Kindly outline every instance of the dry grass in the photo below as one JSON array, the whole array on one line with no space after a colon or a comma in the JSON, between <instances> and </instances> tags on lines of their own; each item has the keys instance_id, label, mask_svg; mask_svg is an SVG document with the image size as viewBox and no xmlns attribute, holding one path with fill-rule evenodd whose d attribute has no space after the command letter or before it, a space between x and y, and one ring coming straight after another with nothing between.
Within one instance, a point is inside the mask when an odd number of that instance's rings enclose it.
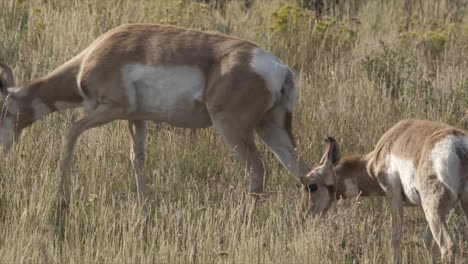
<instances>
[{"instance_id":1,"label":"dry grass","mask_svg":"<svg viewBox=\"0 0 468 264\"><path fill-rule=\"evenodd\" d=\"M150 225L146 237L143 231L144 216L137 206L133 170L128 158L129 142L125 123L117 122L89 132L80 139L72 171L72 200L64 245L61 254L54 245L52 214L57 183L57 167L64 135L71 122L83 114L78 110L49 116L31 127L11 154L0 159L0 263L332 263L380 263L391 261L389 210L382 199L348 201L337 205L327 218L302 224L295 206L299 195L293 179L263 147L268 162L274 169L269 184L270 195L256 213L257 218L249 229L240 224L240 212L247 185L245 173L212 130L202 130L194 137L164 125L151 125L147 154L147 172L151 205ZM226 18L206 6L185 1L114 0L102 1L80 0L5 0L0 2L0 60L12 66L20 83L42 76L76 54L102 33L122 23L139 22L168 23L223 32L252 40L276 54L296 70L301 97L295 112L295 129L302 157L310 163L317 160L322 150L322 137L333 134L340 142L344 152L364 152L370 150L382 133L400 119L414 117L444 121L464 129L468 128L468 58L468 26L466 18L453 22L447 1L427 0L409 20L402 1L364 1L343 7L340 20L316 23L311 13L283 6L297 4L292 0L258 0L247 13L236 1L228 5ZM429 263L429 256L421 245L425 221L421 209L407 208L406 215L403 254L403 263ZM461 248L467 250L468 228L457 207L451 219L452 230Z\"/></svg>"}]
</instances>

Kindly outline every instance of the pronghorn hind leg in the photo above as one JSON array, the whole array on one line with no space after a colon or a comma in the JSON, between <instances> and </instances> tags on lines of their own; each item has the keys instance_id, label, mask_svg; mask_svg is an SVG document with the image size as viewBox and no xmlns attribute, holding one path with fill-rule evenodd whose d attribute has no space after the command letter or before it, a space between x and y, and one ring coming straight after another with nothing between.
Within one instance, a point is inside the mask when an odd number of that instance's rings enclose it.
<instances>
[{"instance_id":1,"label":"pronghorn hind leg","mask_svg":"<svg viewBox=\"0 0 468 264\"><path fill-rule=\"evenodd\" d=\"M144 172L145 154L145 148L147 133L146 121L138 120L129 120L128 123L130 133L132 141L131 153L131 157L135 172L138 196L138 203L146 209L148 200L146 189L146 180Z\"/></svg>"},{"instance_id":2,"label":"pronghorn hind leg","mask_svg":"<svg viewBox=\"0 0 468 264\"><path fill-rule=\"evenodd\" d=\"M55 216L55 233L61 240L64 235L64 226L70 200L69 183L69 176L70 166L73 155L74 148L79 137L84 131L110 122L123 117L124 111L121 109L112 107L108 105L100 105L86 116L72 125L67 134L62 158L60 168L60 176L59 181L57 202Z\"/></svg>"},{"instance_id":3,"label":"pronghorn hind leg","mask_svg":"<svg viewBox=\"0 0 468 264\"><path fill-rule=\"evenodd\" d=\"M146 188L146 179L144 171L145 165L145 149L147 134L147 130L146 121L142 120L128 120L128 126L132 141L131 153L130 154L135 172L135 177L137 188L138 203L143 210L144 215L143 228L143 233L146 241L148 232L149 221L149 205Z\"/></svg>"},{"instance_id":4,"label":"pronghorn hind leg","mask_svg":"<svg viewBox=\"0 0 468 264\"><path fill-rule=\"evenodd\" d=\"M460 197L460 204L464 213L465 217L465 218L467 221L468 224L468 192L463 192Z\"/></svg>"},{"instance_id":5,"label":"pronghorn hind leg","mask_svg":"<svg viewBox=\"0 0 468 264\"><path fill-rule=\"evenodd\" d=\"M465 225L468 225L468 192L464 191L460 196L460 204L464 213L465 217ZM463 254L464 255L466 255L465 251ZM468 183L464 183L467 184L468 184ZM466 187L465 188L466 190Z\"/></svg>"},{"instance_id":6,"label":"pronghorn hind leg","mask_svg":"<svg viewBox=\"0 0 468 264\"><path fill-rule=\"evenodd\" d=\"M239 129L235 121L225 117L217 119L216 116L212 119L214 128L219 132L230 149L234 150L236 152L237 158L240 163L246 170L250 177L249 184L249 194L248 201L244 204L243 215L243 219L248 225L250 222L252 213L257 201L263 193L268 177L267 167L261 157L260 153L257 148L254 141L253 129Z\"/></svg>"},{"instance_id":7,"label":"pronghorn hind leg","mask_svg":"<svg viewBox=\"0 0 468 264\"><path fill-rule=\"evenodd\" d=\"M431 230L429 224L426 228L425 234L424 237L424 243L425 247L428 251L430 253L431 259L431 263L435 264L436 262L437 264L436 258L434 244L434 242Z\"/></svg>"},{"instance_id":8,"label":"pronghorn hind leg","mask_svg":"<svg viewBox=\"0 0 468 264\"><path fill-rule=\"evenodd\" d=\"M391 186L387 192L387 197L389 200L391 206L392 222L392 237L393 259L393 263L401 263L401 240L403 232L403 219L404 215L403 208L401 184L396 184Z\"/></svg>"},{"instance_id":9,"label":"pronghorn hind leg","mask_svg":"<svg viewBox=\"0 0 468 264\"><path fill-rule=\"evenodd\" d=\"M249 192L259 194L263 193L267 178L266 168L259 152L254 142L253 131L236 134L241 131L234 131L228 126L223 126L223 128L216 130L220 131L225 142L228 146L236 152L237 158L242 166L245 167L250 176L249 185Z\"/></svg>"},{"instance_id":10,"label":"pronghorn hind leg","mask_svg":"<svg viewBox=\"0 0 468 264\"><path fill-rule=\"evenodd\" d=\"M457 199L453 194L443 183L439 182L435 179L436 175L432 177L429 177L429 181L425 182L424 188L421 188L421 200L423 209L433 237L440 249L443 261L454 263L457 257L457 247L449 231L447 223L449 213Z\"/></svg>"},{"instance_id":11,"label":"pronghorn hind leg","mask_svg":"<svg viewBox=\"0 0 468 264\"><path fill-rule=\"evenodd\" d=\"M266 86L260 84L265 83L263 78L249 69L235 69L229 70L229 66L227 71L222 73L218 72L213 73L213 77L208 85L209 92L206 93L205 100L212 124L216 131L222 136L224 141L230 148L235 150L238 159L241 164L247 171L250 177L249 184L249 195L248 200L252 200L256 201L259 198L257 194L262 194L268 178L269 174L254 141L254 130L258 126L265 115L267 110L271 107L269 99L273 99L271 92ZM238 53L233 53L224 59L224 61L237 60ZM246 205L249 203L245 203L243 213L248 212ZM236 91L234 97L232 91Z\"/></svg>"},{"instance_id":12,"label":"pronghorn hind leg","mask_svg":"<svg viewBox=\"0 0 468 264\"><path fill-rule=\"evenodd\" d=\"M386 187L385 195L390 205L391 212L392 230L392 243L393 259L393 263L401 263L401 240L403 232L403 219L404 215L403 206L403 195L401 183L400 179L398 174L390 174L385 171L380 170L377 175L377 178L380 184Z\"/></svg>"}]
</instances>

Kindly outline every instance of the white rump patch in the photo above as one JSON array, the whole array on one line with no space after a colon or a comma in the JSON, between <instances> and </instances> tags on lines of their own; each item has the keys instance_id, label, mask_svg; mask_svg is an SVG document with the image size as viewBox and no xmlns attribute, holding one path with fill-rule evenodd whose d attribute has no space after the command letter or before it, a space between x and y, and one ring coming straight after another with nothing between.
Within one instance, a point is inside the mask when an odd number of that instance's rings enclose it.
<instances>
[{"instance_id":1,"label":"white rump patch","mask_svg":"<svg viewBox=\"0 0 468 264\"><path fill-rule=\"evenodd\" d=\"M449 136L436 143L431 153L431 157L433 162L434 168L440 181L450 189L457 198L460 189L461 179L460 171L461 167L460 160L457 154L457 147L468 147L468 137L463 137Z\"/></svg>"},{"instance_id":2,"label":"white rump patch","mask_svg":"<svg viewBox=\"0 0 468 264\"><path fill-rule=\"evenodd\" d=\"M273 55L270 53L260 48L256 48L253 52L253 56L252 61L250 64L254 71L263 77L266 83L267 87L271 92L274 97L274 101L270 104L272 104L277 101L281 96L281 90L287 74L290 68ZM293 105L296 102L292 102Z\"/></svg>"},{"instance_id":3,"label":"white rump patch","mask_svg":"<svg viewBox=\"0 0 468 264\"><path fill-rule=\"evenodd\" d=\"M356 180L352 178L347 178L346 180L345 178L345 183L346 189L345 193L346 197L355 197L359 194L358 189L356 184Z\"/></svg>"},{"instance_id":4,"label":"white rump patch","mask_svg":"<svg viewBox=\"0 0 468 264\"><path fill-rule=\"evenodd\" d=\"M417 172L415 166L411 160L404 159L392 154L388 158L388 172L391 185L401 184L402 189L408 201L415 205L421 205L420 196L418 191Z\"/></svg>"},{"instance_id":5,"label":"white rump patch","mask_svg":"<svg viewBox=\"0 0 468 264\"><path fill-rule=\"evenodd\" d=\"M150 66L138 64L134 65L126 65L122 68L124 85L130 106L130 113L150 114L152 120L168 122L172 124L191 127L202 123L211 122L203 100L203 96L205 85L205 76L198 67L192 66Z\"/></svg>"}]
</instances>

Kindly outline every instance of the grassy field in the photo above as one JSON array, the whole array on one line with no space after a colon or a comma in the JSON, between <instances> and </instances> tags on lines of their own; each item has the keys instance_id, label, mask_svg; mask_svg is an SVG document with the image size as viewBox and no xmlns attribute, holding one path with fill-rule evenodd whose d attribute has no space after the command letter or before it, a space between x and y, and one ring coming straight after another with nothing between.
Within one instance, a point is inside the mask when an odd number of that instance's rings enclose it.
<instances>
[{"instance_id":1,"label":"grassy field","mask_svg":"<svg viewBox=\"0 0 468 264\"><path fill-rule=\"evenodd\" d=\"M129 158L130 142L125 122L116 122L86 133L79 142L72 169L72 200L62 252L55 246L52 219L58 176L57 168L65 133L72 122L84 114L80 109L51 115L29 127L10 155L0 157L0 263L385 263L391 261L391 237L389 208L383 198L359 199L338 203L326 218L302 223L297 208L300 193L292 176L285 171L263 145L259 145L273 171L268 187L268 197L256 212L253 224L248 228L241 224L240 213L247 191L246 174L212 129L201 130L189 137L185 131L160 124L151 124L147 148L147 171L151 209L150 224L145 237L143 226L145 216L138 207L133 171ZM294 0L255 0L250 10L245 10L240 2L233 1L228 4L225 16L205 5L188 1L162 0L2 0L0 4L0 61L12 67L19 83L27 82L45 74L75 55L102 33L122 23L146 22L171 24L221 32L251 40L270 50L295 70L301 96L294 114L294 128L301 156L311 165L318 160L323 148L322 140L327 134L337 137L344 153L362 153L370 150L384 131L402 118L424 118L442 121L463 129L468 129L468 18L463 7L453 8L449 1L427 0L410 8L401 0L390 1L376 0L345 1L332 16L316 21L313 12L301 10ZM403 263L428 263L430 259L423 246L424 217L421 209L407 207L402 249ZM462 251L468 251L468 226L457 207L450 220L450 225ZM468 261L468 257L460 253L460 260Z\"/></svg>"}]
</instances>

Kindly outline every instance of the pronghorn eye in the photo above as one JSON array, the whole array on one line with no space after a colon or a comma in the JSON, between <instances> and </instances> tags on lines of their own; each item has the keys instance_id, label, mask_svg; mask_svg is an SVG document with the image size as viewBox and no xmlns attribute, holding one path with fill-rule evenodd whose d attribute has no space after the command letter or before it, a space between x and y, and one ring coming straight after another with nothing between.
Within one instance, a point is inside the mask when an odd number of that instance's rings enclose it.
<instances>
[{"instance_id":1,"label":"pronghorn eye","mask_svg":"<svg viewBox=\"0 0 468 264\"><path fill-rule=\"evenodd\" d=\"M334 193L335 191L335 186L333 185L328 185L326 186L328 190L330 193Z\"/></svg>"},{"instance_id":2,"label":"pronghorn eye","mask_svg":"<svg viewBox=\"0 0 468 264\"><path fill-rule=\"evenodd\" d=\"M308 193L309 192L314 192L318 189L318 185L316 184L311 184L307 186Z\"/></svg>"}]
</instances>

